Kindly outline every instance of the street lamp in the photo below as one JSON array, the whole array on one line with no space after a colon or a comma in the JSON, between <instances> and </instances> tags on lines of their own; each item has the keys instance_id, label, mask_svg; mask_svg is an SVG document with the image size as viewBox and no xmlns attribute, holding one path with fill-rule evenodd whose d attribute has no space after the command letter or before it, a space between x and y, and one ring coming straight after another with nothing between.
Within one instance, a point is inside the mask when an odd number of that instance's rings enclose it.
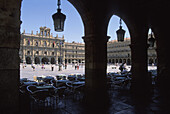
<instances>
[{"instance_id":1,"label":"street lamp","mask_svg":"<svg viewBox=\"0 0 170 114\"><path fill-rule=\"evenodd\" d=\"M151 35L149 39L148 40L149 45L150 47L154 47L155 39L154 37L153 39L153 35L151 30Z\"/></svg>"},{"instance_id":2,"label":"street lamp","mask_svg":"<svg viewBox=\"0 0 170 114\"><path fill-rule=\"evenodd\" d=\"M64 31L64 24L66 17L67 16L62 13L61 12L60 6L61 4L60 0L58 0L58 5L57 3L58 6L57 13L53 14L52 16L54 23L54 28L56 32L60 32Z\"/></svg>"},{"instance_id":3,"label":"street lamp","mask_svg":"<svg viewBox=\"0 0 170 114\"><path fill-rule=\"evenodd\" d=\"M124 36L126 31L122 29L121 23L122 25L122 20L120 18L120 23L119 30L116 31L117 35L118 43L119 41L123 42L124 40Z\"/></svg>"}]
</instances>

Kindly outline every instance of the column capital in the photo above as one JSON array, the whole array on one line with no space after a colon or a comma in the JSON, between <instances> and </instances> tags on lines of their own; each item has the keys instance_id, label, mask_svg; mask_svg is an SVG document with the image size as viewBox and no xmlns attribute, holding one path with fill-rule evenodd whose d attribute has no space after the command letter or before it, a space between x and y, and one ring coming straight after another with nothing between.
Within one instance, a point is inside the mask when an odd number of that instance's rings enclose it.
<instances>
[{"instance_id":1,"label":"column capital","mask_svg":"<svg viewBox=\"0 0 170 114\"><path fill-rule=\"evenodd\" d=\"M108 41L110 38L110 36L96 35L92 35L94 34L91 35L87 35L83 37L82 37L85 43L86 42L108 42Z\"/></svg>"}]
</instances>

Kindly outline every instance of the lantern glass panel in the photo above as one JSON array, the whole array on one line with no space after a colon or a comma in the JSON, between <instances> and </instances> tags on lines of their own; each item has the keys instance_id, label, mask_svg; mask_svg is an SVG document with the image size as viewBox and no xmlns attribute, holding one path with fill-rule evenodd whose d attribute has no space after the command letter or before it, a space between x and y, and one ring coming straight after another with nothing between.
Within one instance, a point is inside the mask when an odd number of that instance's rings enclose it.
<instances>
[{"instance_id":1,"label":"lantern glass panel","mask_svg":"<svg viewBox=\"0 0 170 114\"><path fill-rule=\"evenodd\" d=\"M64 31L64 24L66 16L60 12L58 12L53 15L54 27L55 31L60 32Z\"/></svg>"},{"instance_id":2,"label":"lantern glass panel","mask_svg":"<svg viewBox=\"0 0 170 114\"><path fill-rule=\"evenodd\" d=\"M124 31L121 27L120 29L116 31L118 40L119 43L119 41L123 42L124 40L125 29Z\"/></svg>"}]
</instances>

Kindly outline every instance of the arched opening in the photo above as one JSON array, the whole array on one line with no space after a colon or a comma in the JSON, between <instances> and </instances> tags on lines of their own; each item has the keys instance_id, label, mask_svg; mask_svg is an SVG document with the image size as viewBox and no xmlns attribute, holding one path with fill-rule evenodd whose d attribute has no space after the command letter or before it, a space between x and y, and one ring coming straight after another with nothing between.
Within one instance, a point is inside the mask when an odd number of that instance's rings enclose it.
<instances>
[{"instance_id":1,"label":"arched opening","mask_svg":"<svg viewBox=\"0 0 170 114\"><path fill-rule=\"evenodd\" d=\"M31 58L30 57L26 57L26 64L31 64L32 62Z\"/></svg>"},{"instance_id":2,"label":"arched opening","mask_svg":"<svg viewBox=\"0 0 170 114\"><path fill-rule=\"evenodd\" d=\"M114 64L115 63L115 59L112 59L112 63Z\"/></svg>"},{"instance_id":3,"label":"arched opening","mask_svg":"<svg viewBox=\"0 0 170 114\"><path fill-rule=\"evenodd\" d=\"M5 103L9 104L10 106L5 105L1 108L8 109L17 110L17 106L18 102L16 102L16 106L15 107L15 102L19 99L15 96L18 96L18 90L15 90L16 88L18 89L19 81L18 76L19 78L18 69L18 57L17 53L18 51L18 47L16 46L15 48L15 45L19 45L15 42L20 42L18 41L14 42L14 46L10 47L12 45L5 45L6 42L11 43L9 39L10 37L12 41L12 39L19 34L17 30L15 32L15 28L18 29L19 27L20 22L19 18L19 14L20 8L19 10L20 5L19 4L21 1L8 2L4 1L3 2L1 6L2 13L1 14L1 18L3 25L2 27L8 28L9 26L9 31L3 30L1 32L4 37L2 40L6 41L2 45L1 50L3 54L5 51L5 56L9 58L8 59L9 63L14 61L14 65L12 64L9 66L5 66L5 68L1 71L4 75L1 80L2 84L3 85L7 85L9 86L5 86L0 90L5 90L2 94L2 98L7 99L6 102L3 100L2 104ZM165 8L170 9L166 7L164 8L165 2L161 5L162 2L155 2L153 6L154 9L150 8L148 8L152 10L150 11L154 11L151 17L146 14L146 18L149 19L154 20L154 21L150 23L159 23L156 26L157 34L161 34L159 36L161 37L160 44L163 44L158 48L159 50L159 56L158 61L161 62L160 67L164 68L159 70L163 73L163 79L164 78L163 83L164 82L167 82L167 86L169 85L168 84L169 78L165 77L165 79L164 75L167 76L169 73L168 69L169 63L168 61L167 61L169 57L167 53L168 51L168 44L170 43L166 43L165 39L167 35L164 33L168 33L167 30L159 30L164 27L164 24L160 24L164 21L161 18L161 22L159 22L160 17L156 18L157 14L159 14L164 11ZM134 9L133 7L129 7L130 11L132 11L133 16L129 18L137 17L133 11L133 10L138 9L137 11L141 11L138 13L139 15L147 13L145 9L146 7L147 9L147 2L143 1L139 1L141 2L135 2L135 4L134 4L130 2L130 4L123 4L123 6L134 6ZM88 10L84 9L86 10L88 15L90 15L95 14L95 9L93 8L92 10L87 8ZM11 53L11 48L13 53L14 51L14 59L16 59L16 61L8 57ZM108 3L103 5L104 9L107 8L107 4L109 4L109 6L112 6ZM143 18L135 21L139 22L143 20ZM142 66L142 64L138 64L137 62L136 66ZM157 10L155 6L159 6L158 10ZM140 69L136 67L138 71L142 71ZM83 1L81 5L80 3L80 7L83 6ZM95 5L93 1L91 6ZM140 5L139 9L137 8L139 7L134 5ZM138 62L139 60L139 56L136 60ZM8 69L9 73L5 73ZM7 23L3 23L7 20L8 20ZM96 19L100 18L96 16L96 18L94 19ZM145 17L145 14L141 16ZM11 25L10 26L11 23L16 23ZM4 64L2 60L2 65L4 65ZM164 90L169 90L165 88L164 88ZM90 11L94 11L94 12L91 13ZM4 56L0 57L3 59ZM144 71L145 69L143 64L143 66ZM11 78L11 74L12 76L14 78ZM162 8L164 9L162 11L161 8ZM145 21L150 21L148 20L144 20ZM121 10L125 10L127 9L123 9ZM134 58L134 54L133 52L133 56ZM92 69L88 69L86 70L90 70ZM135 75L137 76L137 72ZM128 12L129 10L125 11ZM162 48L163 46L163 49L159 49ZM164 80L168 79L167 81ZM160 12L156 12L159 11L160 10ZM97 14L98 15L100 16L101 15ZM168 19L169 18L165 19L168 20ZM168 107L164 108L167 109L167 108ZM86 0L81 0L84 1ZM91 3L87 4L88 5ZM109 7L108 10L109 12ZM89 18L88 16L86 17ZM12 43L13 45L13 40ZM166 44L165 46L163 45ZM18 79L18 84L17 82Z\"/></svg>"},{"instance_id":4,"label":"arched opening","mask_svg":"<svg viewBox=\"0 0 170 114\"><path fill-rule=\"evenodd\" d=\"M129 59L127 59L127 65L131 65L131 60Z\"/></svg>"},{"instance_id":5,"label":"arched opening","mask_svg":"<svg viewBox=\"0 0 170 114\"><path fill-rule=\"evenodd\" d=\"M39 57L35 57L34 63L36 64L40 64L40 60Z\"/></svg>"},{"instance_id":6,"label":"arched opening","mask_svg":"<svg viewBox=\"0 0 170 114\"><path fill-rule=\"evenodd\" d=\"M61 62L61 65L63 61L61 57L58 57L58 64L60 64Z\"/></svg>"},{"instance_id":7,"label":"arched opening","mask_svg":"<svg viewBox=\"0 0 170 114\"><path fill-rule=\"evenodd\" d=\"M43 65L44 64L48 64L49 63L49 59L45 57L41 59L43 60L41 61Z\"/></svg>"},{"instance_id":8,"label":"arched opening","mask_svg":"<svg viewBox=\"0 0 170 114\"><path fill-rule=\"evenodd\" d=\"M127 58L127 54L128 56L130 52L131 54L131 52L129 45L131 44L130 35L128 28L123 20L122 21L122 30L123 28L126 32L125 31L124 41L122 42L118 42L117 37L116 31L119 29L120 23L120 17L116 16L118 15L113 15L110 19L108 26L108 36L112 36L111 37L109 40L108 46L110 47L106 49L108 49L107 52L108 55L111 55L111 57L109 57L109 61L111 58L112 62L113 63L120 63L120 64L124 62L127 64L127 60L122 58ZM114 64L116 65L118 64Z\"/></svg>"},{"instance_id":9,"label":"arched opening","mask_svg":"<svg viewBox=\"0 0 170 114\"><path fill-rule=\"evenodd\" d=\"M157 58L157 54L156 47L157 49L155 36L151 28L149 28L148 35L148 64L151 65L155 64L156 65L155 63L157 62L153 60L155 59L152 58ZM154 40L153 41L149 39L153 38Z\"/></svg>"},{"instance_id":10,"label":"arched opening","mask_svg":"<svg viewBox=\"0 0 170 114\"><path fill-rule=\"evenodd\" d=\"M122 59L119 59L119 63L122 63Z\"/></svg>"},{"instance_id":11,"label":"arched opening","mask_svg":"<svg viewBox=\"0 0 170 114\"><path fill-rule=\"evenodd\" d=\"M67 61L69 60L65 59L65 64L67 64Z\"/></svg>"},{"instance_id":12,"label":"arched opening","mask_svg":"<svg viewBox=\"0 0 170 114\"><path fill-rule=\"evenodd\" d=\"M126 63L127 65L127 63L126 59L123 59L123 63Z\"/></svg>"},{"instance_id":13,"label":"arched opening","mask_svg":"<svg viewBox=\"0 0 170 114\"><path fill-rule=\"evenodd\" d=\"M79 58L78 62L81 63L81 60Z\"/></svg>"},{"instance_id":14,"label":"arched opening","mask_svg":"<svg viewBox=\"0 0 170 114\"><path fill-rule=\"evenodd\" d=\"M51 64L55 64L56 62L55 58L53 56L51 59Z\"/></svg>"},{"instance_id":15,"label":"arched opening","mask_svg":"<svg viewBox=\"0 0 170 114\"><path fill-rule=\"evenodd\" d=\"M71 63L71 59L68 59L68 63Z\"/></svg>"}]
</instances>

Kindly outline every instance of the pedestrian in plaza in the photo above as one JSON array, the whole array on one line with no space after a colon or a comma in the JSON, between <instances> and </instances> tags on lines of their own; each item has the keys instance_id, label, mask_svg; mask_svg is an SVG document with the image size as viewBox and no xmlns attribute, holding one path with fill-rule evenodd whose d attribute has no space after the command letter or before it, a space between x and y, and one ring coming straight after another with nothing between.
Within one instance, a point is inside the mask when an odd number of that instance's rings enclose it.
<instances>
[{"instance_id":1,"label":"pedestrian in plaza","mask_svg":"<svg viewBox=\"0 0 170 114\"><path fill-rule=\"evenodd\" d=\"M51 69L53 72L54 68L54 65L52 63L51 65Z\"/></svg>"},{"instance_id":2,"label":"pedestrian in plaza","mask_svg":"<svg viewBox=\"0 0 170 114\"><path fill-rule=\"evenodd\" d=\"M35 71L35 67L32 63L31 67L33 68L33 71Z\"/></svg>"},{"instance_id":3,"label":"pedestrian in plaza","mask_svg":"<svg viewBox=\"0 0 170 114\"><path fill-rule=\"evenodd\" d=\"M24 70L25 67L24 62L22 65Z\"/></svg>"},{"instance_id":4,"label":"pedestrian in plaza","mask_svg":"<svg viewBox=\"0 0 170 114\"><path fill-rule=\"evenodd\" d=\"M67 64L65 64L65 69L67 69Z\"/></svg>"},{"instance_id":5,"label":"pedestrian in plaza","mask_svg":"<svg viewBox=\"0 0 170 114\"><path fill-rule=\"evenodd\" d=\"M42 64L42 69L45 69L44 64Z\"/></svg>"},{"instance_id":6,"label":"pedestrian in plaza","mask_svg":"<svg viewBox=\"0 0 170 114\"><path fill-rule=\"evenodd\" d=\"M77 63L77 70L79 70L79 65Z\"/></svg>"},{"instance_id":7,"label":"pedestrian in plaza","mask_svg":"<svg viewBox=\"0 0 170 114\"><path fill-rule=\"evenodd\" d=\"M119 70L122 72L125 68L124 66L125 62L124 63L123 62L121 66L120 64Z\"/></svg>"}]
</instances>

